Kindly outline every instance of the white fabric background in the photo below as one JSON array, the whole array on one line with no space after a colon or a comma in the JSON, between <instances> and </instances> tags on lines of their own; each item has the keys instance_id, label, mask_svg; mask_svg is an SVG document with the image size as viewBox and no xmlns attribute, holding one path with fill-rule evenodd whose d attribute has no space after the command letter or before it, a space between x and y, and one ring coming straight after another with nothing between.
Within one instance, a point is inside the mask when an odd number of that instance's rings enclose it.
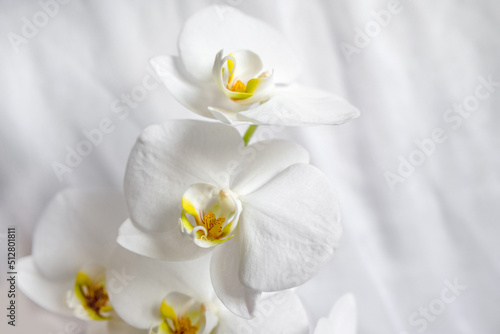
<instances>
[{"instance_id":1,"label":"white fabric background","mask_svg":"<svg viewBox=\"0 0 500 334\"><path fill-rule=\"evenodd\" d=\"M362 116L346 125L288 129L276 135L295 140L310 150L313 163L325 172L336 185L343 209L344 236L336 257L311 281L299 289L314 322L328 311L338 297L349 290L355 294L359 309L359 333L419 333L409 322L410 315L439 297L447 279L468 286L464 292L427 326L426 333L494 334L500 332L500 230L499 123L500 88L454 130L442 119L445 111L473 94L481 76L500 81L500 4L493 0L459 1L401 0L402 11L348 63L340 50L340 42L353 43L356 27L363 29L372 19L371 12L387 8L389 0L280 1L222 0L279 28L292 41L304 63L302 83L343 94L362 111ZM30 20L41 8L37 1L2 0L0 4L0 205L1 233L10 225L18 225L20 256L28 254L33 226L47 202L59 190L69 186L106 186L121 189L128 153L140 131L148 125L175 118L196 118L172 98L162 86L155 89L122 121L111 110L112 103L141 83L147 73L149 57L161 54L175 54L177 35L184 20L195 11L215 1L82 1L74 0L60 7L60 12L15 54L7 36L10 31L20 35L24 16ZM51 168L52 161L64 162L67 144L73 148L83 139L82 130L96 128L103 117L111 118L117 128L60 183ZM417 147L414 141L429 138L435 127L444 128L448 136L413 174L391 191L383 175L387 171L397 172L400 155L407 158ZM18 326L15 330L6 326L5 315L1 316L1 328L7 328L7 333L26 333L36 328L38 333L62 333L70 320L45 314L25 298L19 297ZM5 282L2 278L2 301L6 300ZM5 272L3 255L0 268Z\"/></svg>"}]
</instances>

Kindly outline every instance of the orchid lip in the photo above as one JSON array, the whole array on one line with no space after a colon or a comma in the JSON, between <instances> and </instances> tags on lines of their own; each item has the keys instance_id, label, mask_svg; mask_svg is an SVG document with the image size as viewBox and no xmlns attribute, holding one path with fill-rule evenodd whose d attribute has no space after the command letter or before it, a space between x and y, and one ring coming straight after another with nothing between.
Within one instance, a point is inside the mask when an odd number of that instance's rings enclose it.
<instances>
[{"instance_id":1,"label":"orchid lip","mask_svg":"<svg viewBox=\"0 0 500 334\"><path fill-rule=\"evenodd\" d=\"M73 291L68 291L66 301L69 308L73 310L74 315L79 318L87 320L94 320L98 321L107 320L111 318L110 314L113 309L109 302L109 296L106 289L105 270L102 266L96 265L86 265L77 273Z\"/></svg>"},{"instance_id":2,"label":"orchid lip","mask_svg":"<svg viewBox=\"0 0 500 334\"><path fill-rule=\"evenodd\" d=\"M274 89L273 71L263 70L263 65L260 57L256 54L248 50L242 50L231 53L223 57L223 50L220 50L216 55L213 68L213 76L222 92L230 99L234 102L244 105L250 105L259 102L265 102L272 96Z\"/></svg>"},{"instance_id":3,"label":"orchid lip","mask_svg":"<svg viewBox=\"0 0 500 334\"><path fill-rule=\"evenodd\" d=\"M149 331L150 334L195 334L211 332L217 323L207 323L207 316L210 312L204 304L185 294L177 292L170 292L162 301L160 307L160 311L162 319L161 323L157 325L152 325Z\"/></svg>"},{"instance_id":4,"label":"orchid lip","mask_svg":"<svg viewBox=\"0 0 500 334\"><path fill-rule=\"evenodd\" d=\"M228 240L234 236L233 232L236 228L241 210L241 203L230 189L220 189L212 185L199 183L190 186L183 196L182 201L183 209L181 213L180 224L182 233L192 239L194 243L200 247L207 248L215 246Z\"/></svg>"}]
</instances>

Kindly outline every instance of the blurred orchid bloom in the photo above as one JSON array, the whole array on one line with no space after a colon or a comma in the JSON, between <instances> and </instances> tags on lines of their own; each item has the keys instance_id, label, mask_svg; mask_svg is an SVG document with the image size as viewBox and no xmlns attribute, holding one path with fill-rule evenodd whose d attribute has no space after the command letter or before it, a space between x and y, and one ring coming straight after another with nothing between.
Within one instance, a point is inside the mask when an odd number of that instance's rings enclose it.
<instances>
[{"instance_id":1,"label":"blurred orchid bloom","mask_svg":"<svg viewBox=\"0 0 500 334\"><path fill-rule=\"evenodd\" d=\"M257 306L256 317L250 320L239 317L228 310L216 297L210 282L210 269L209 260L210 254L198 259L180 262L168 262L144 257L121 248L117 250L108 269L108 274L112 271L124 270L136 278L120 291L111 292L110 297L113 302L117 314L131 326L144 330L149 329L149 334L213 334L246 333L306 334L310 332L307 316L299 298L291 291L266 295Z\"/></svg>"},{"instance_id":2,"label":"blurred orchid bloom","mask_svg":"<svg viewBox=\"0 0 500 334\"><path fill-rule=\"evenodd\" d=\"M351 294L347 294L343 296L336 302L327 318L321 318L318 322L314 334L356 334L357 330L357 319L356 302L354 296Z\"/></svg>"},{"instance_id":3,"label":"blurred orchid bloom","mask_svg":"<svg viewBox=\"0 0 500 334\"><path fill-rule=\"evenodd\" d=\"M107 287L106 266L114 248L118 246L115 241L118 227L128 217L123 195L116 191L68 189L58 193L48 206L39 221L33 236L32 255L18 259L19 275L19 287L26 296L43 308L67 316L75 316L81 319L90 321L88 333L98 332L139 334L143 332L126 325L114 314Z\"/></svg>"},{"instance_id":4,"label":"blurred orchid bloom","mask_svg":"<svg viewBox=\"0 0 500 334\"><path fill-rule=\"evenodd\" d=\"M151 59L151 64L172 95L182 104L192 111L206 117L215 118L225 123L248 122L258 125L263 124L276 124L290 126L325 124L340 124L359 116L359 111L344 99L329 92L300 85L295 82L301 67L296 53L283 35L272 27L231 7L218 5L213 5L195 13L184 25L178 40L178 48L179 56L158 56Z\"/></svg>"},{"instance_id":5,"label":"blurred orchid bloom","mask_svg":"<svg viewBox=\"0 0 500 334\"><path fill-rule=\"evenodd\" d=\"M130 217L120 228L118 242L126 249L145 256L172 261L182 261L197 258L213 251L211 262L211 278L216 294L231 311L243 317L251 318L261 292L273 292L295 287L309 280L332 255L341 235L340 210L336 194L327 177L316 168L310 165L308 153L301 147L293 143L277 140L262 141L245 147L237 130L224 124L195 121L174 121L149 127L142 133L131 153L126 172L124 189Z\"/></svg>"}]
</instances>

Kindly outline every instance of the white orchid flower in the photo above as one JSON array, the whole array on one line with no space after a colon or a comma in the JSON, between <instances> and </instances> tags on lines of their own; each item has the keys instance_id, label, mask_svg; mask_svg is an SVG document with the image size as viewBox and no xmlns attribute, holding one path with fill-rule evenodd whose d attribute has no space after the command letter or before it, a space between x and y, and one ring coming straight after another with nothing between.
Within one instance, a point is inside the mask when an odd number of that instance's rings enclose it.
<instances>
[{"instance_id":1,"label":"white orchid flower","mask_svg":"<svg viewBox=\"0 0 500 334\"><path fill-rule=\"evenodd\" d=\"M204 257L195 260L180 262L168 262L144 257L130 252L122 248L117 250L108 269L108 273L124 271L135 277L123 289L111 292L110 297L118 315L131 326L144 330L149 329L149 334L228 334L232 333L259 334L267 333L280 334L309 334L309 326L306 313L298 297L292 291L268 294L257 304L256 317L250 320L239 317L230 312L216 297L210 282L209 260Z\"/></svg>"},{"instance_id":2,"label":"white orchid flower","mask_svg":"<svg viewBox=\"0 0 500 334\"><path fill-rule=\"evenodd\" d=\"M100 328L99 332L120 333L140 334L144 332L126 326L114 315L106 286L110 279L106 275L106 266L113 251L117 246L115 241L119 225L127 218L127 211L123 197L119 192L104 190L91 190L67 189L56 195L40 218L33 236L32 255L18 259L19 287L25 295L43 308L67 316L75 316L81 319L99 322L101 324L89 324L89 334Z\"/></svg>"},{"instance_id":3,"label":"white orchid flower","mask_svg":"<svg viewBox=\"0 0 500 334\"><path fill-rule=\"evenodd\" d=\"M318 322L314 334L356 334L357 330L357 321L356 300L352 294L346 294L337 301L326 318L321 318Z\"/></svg>"},{"instance_id":4,"label":"white orchid flower","mask_svg":"<svg viewBox=\"0 0 500 334\"><path fill-rule=\"evenodd\" d=\"M291 126L322 124L340 124L359 116L359 111L342 98L330 92L300 85L295 82L301 67L296 53L283 35L274 28L231 7L218 5L214 5L197 12L184 24L178 40L178 56L157 56L151 60L151 64L172 95L187 108L201 115L229 123L242 121L257 124L275 124Z\"/></svg>"},{"instance_id":5,"label":"white orchid flower","mask_svg":"<svg viewBox=\"0 0 500 334\"><path fill-rule=\"evenodd\" d=\"M242 138L234 128L220 123L209 123L197 121L174 121L149 127L142 133L130 155L125 178L125 195L131 218L123 224L119 232L118 243L136 253L150 257L173 261L190 260L214 251L211 261L211 279L217 295L228 308L240 316L249 318L253 315L256 302L262 292L278 291L295 287L309 280L332 255L341 234L340 213L337 197L327 177L316 168L310 165L308 153L301 147L293 143L277 140L262 141L245 147Z\"/></svg>"}]
</instances>

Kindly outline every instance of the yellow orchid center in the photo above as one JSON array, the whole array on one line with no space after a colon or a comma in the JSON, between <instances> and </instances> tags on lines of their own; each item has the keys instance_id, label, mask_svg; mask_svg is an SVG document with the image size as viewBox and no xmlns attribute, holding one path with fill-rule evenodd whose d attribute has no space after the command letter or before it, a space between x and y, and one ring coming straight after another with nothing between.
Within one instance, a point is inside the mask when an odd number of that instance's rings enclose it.
<instances>
[{"instance_id":1,"label":"yellow orchid center","mask_svg":"<svg viewBox=\"0 0 500 334\"><path fill-rule=\"evenodd\" d=\"M74 308L78 308L77 312L85 311L87 317L93 320L106 320L110 319L109 313L112 311L112 307L109 303L109 296L105 287L105 279L92 280L85 272L81 271L77 273L74 288L74 295L81 304Z\"/></svg>"},{"instance_id":2,"label":"yellow orchid center","mask_svg":"<svg viewBox=\"0 0 500 334\"><path fill-rule=\"evenodd\" d=\"M182 197L182 209L180 221L181 231L192 239L198 246L206 248L214 246L224 242L232 238L238 221L241 210L241 203L229 189L219 189L211 184L199 184L191 185Z\"/></svg>"},{"instance_id":3,"label":"yellow orchid center","mask_svg":"<svg viewBox=\"0 0 500 334\"><path fill-rule=\"evenodd\" d=\"M268 100L272 96L274 88L273 73L268 71L263 71L263 65L260 57L256 54L248 50L240 50L224 56L222 49L216 56L213 69L213 76L221 90L228 98L237 103L243 105L248 105Z\"/></svg>"},{"instance_id":4,"label":"yellow orchid center","mask_svg":"<svg viewBox=\"0 0 500 334\"><path fill-rule=\"evenodd\" d=\"M235 84L234 84L231 88L229 83L228 82L227 87L228 89L234 92L245 92L246 90L246 85L242 82L239 80L237 80Z\"/></svg>"},{"instance_id":5,"label":"yellow orchid center","mask_svg":"<svg viewBox=\"0 0 500 334\"><path fill-rule=\"evenodd\" d=\"M86 302L87 306L92 309L97 313L100 313L100 309L108 305L109 297L106 291L104 286L93 282L90 286L84 284L81 288L82 292Z\"/></svg>"},{"instance_id":6,"label":"yellow orchid center","mask_svg":"<svg viewBox=\"0 0 500 334\"><path fill-rule=\"evenodd\" d=\"M206 236L204 235L200 237L205 238L208 240L215 240L219 239L223 236L224 232L223 233L224 223L226 219L227 218L216 218L215 214L210 211L209 213L205 215L201 223L205 227L207 231L207 235Z\"/></svg>"},{"instance_id":7,"label":"yellow orchid center","mask_svg":"<svg viewBox=\"0 0 500 334\"><path fill-rule=\"evenodd\" d=\"M191 320L188 318L182 318L180 319L179 320L179 326L176 330L175 334L195 334L197 333L199 329L197 326L193 326L191 323Z\"/></svg>"},{"instance_id":8,"label":"yellow orchid center","mask_svg":"<svg viewBox=\"0 0 500 334\"><path fill-rule=\"evenodd\" d=\"M207 311L204 305L191 297L177 292L172 292L164 298L160 306L160 310L163 320L158 326L155 326L150 329L150 334L195 334L203 332L206 332L206 315ZM212 327L208 329L211 331Z\"/></svg>"},{"instance_id":9,"label":"yellow orchid center","mask_svg":"<svg viewBox=\"0 0 500 334\"><path fill-rule=\"evenodd\" d=\"M198 333L199 327L197 326L192 325L191 321L192 320L186 317L182 317L177 319L177 321L173 322L174 328L170 327L167 322L165 322L166 326L169 326L169 330L170 332L168 333L177 334L194 334Z\"/></svg>"}]
</instances>

